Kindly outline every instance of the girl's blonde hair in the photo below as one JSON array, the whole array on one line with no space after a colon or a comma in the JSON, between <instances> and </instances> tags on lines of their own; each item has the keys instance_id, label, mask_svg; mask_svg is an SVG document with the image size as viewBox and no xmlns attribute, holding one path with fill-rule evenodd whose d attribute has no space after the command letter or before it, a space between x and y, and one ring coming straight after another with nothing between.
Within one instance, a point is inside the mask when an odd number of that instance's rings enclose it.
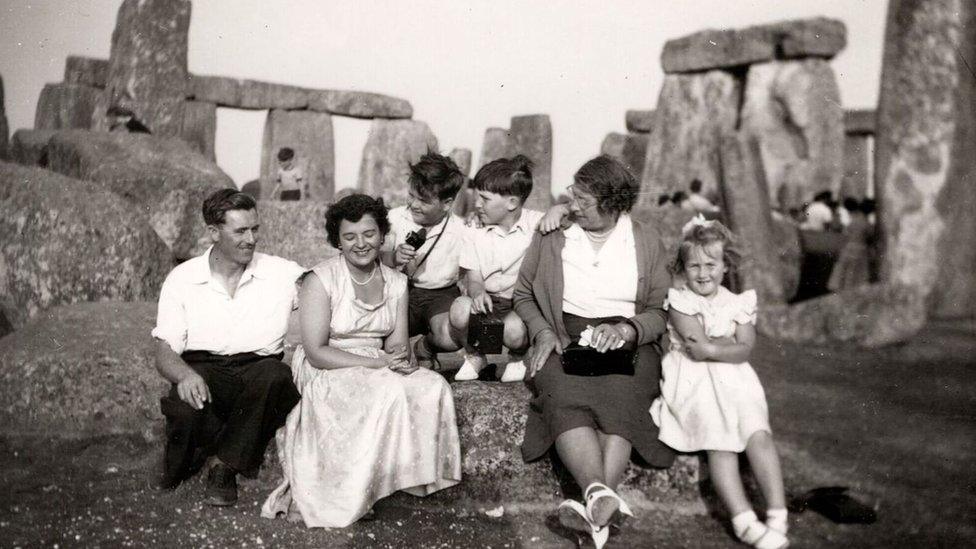
<instances>
[{"instance_id":1,"label":"girl's blonde hair","mask_svg":"<svg viewBox=\"0 0 976 549\"><path fill-rule=\"evenodd\" d=\"M738 238L718 220L700 222L694 221L689 223L682 231L682 239L679 245L676 257L670 266L670 270L673 275L678 275L683 273L685 269L685 262L692 250L696 247L700 247L707 252L707 246L713 243L722 243L723 260L730 272L734 272L740 264L742 257L738 244Z\"/></svg>"}]
</instances>

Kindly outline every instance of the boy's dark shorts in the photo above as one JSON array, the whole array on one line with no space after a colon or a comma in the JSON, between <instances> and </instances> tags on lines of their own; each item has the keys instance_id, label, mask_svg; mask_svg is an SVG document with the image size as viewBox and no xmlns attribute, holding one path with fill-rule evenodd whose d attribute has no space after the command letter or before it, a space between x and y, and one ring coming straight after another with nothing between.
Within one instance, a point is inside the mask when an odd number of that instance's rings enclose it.
<instances>
[{"instance_id":1,"label":"boy's dark shorts","mask_svg":"<svg viewBox=\"0 0 976 549\"><path fill-rule=\"evenodd\" d=\"M456 284L448 287L439 289L426 289L414 287L410 287L408 291L408 330L411 337L420 334L427 334L430 330L430 319L439 314L449 312L452 304L461 294Z\"/></svg>"}]
</instances>

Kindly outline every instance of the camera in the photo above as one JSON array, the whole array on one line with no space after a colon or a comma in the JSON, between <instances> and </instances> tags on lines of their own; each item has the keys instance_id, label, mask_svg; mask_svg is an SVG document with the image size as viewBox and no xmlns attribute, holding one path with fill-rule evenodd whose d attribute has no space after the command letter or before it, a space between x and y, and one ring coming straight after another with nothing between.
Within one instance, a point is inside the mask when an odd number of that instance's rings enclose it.
<instances>
[{"instance_id":1,"label":"camera","mask_svg":"<svg viewBox=\"0 0 976 549\"><path fill-rule=\"evenodd\" d=\"M419 250L421 246L425 243L426 239L426 232L427 232L425 228L422 228L418 231L412 231L407 234L404 241L406 244L414 248L414 250Z\"/></svg>"}]
</instances>

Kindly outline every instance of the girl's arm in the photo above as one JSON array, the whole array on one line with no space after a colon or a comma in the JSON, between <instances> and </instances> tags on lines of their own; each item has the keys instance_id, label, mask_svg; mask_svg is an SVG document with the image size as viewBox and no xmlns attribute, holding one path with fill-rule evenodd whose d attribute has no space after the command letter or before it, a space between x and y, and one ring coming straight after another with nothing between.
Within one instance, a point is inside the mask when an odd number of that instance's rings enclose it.
<instances>
[{"instance_id":1,"label":"girl's arm","mask_svg":"<svg viewBox=\"0 0 976 549\"><path fill-rule=\"evenodd\" d=\"M680 336L686 352L693 360L702 361L724 362L737 364L748 360L755 342L756 334L754 324L737 324L735 338L718 338L711 341L706 335L703 328L696 318L671 309L669 314L672 325Z\"/></svg>"},{"instance_id":2,"label":"girl's arm","mask_svg":"<svg viewBox=\"0 0 976 549\"><path fill-rule=\"evenodd\" d=\"M299 299L300 331L302 344L308 361L315 368L328 370L352 367L383 368L389 365L388 359L363 357L335 348L328 346L331 317L331 298L316 273L311 273L305 277L301 287Z\"/></svg>"}]
</instances>

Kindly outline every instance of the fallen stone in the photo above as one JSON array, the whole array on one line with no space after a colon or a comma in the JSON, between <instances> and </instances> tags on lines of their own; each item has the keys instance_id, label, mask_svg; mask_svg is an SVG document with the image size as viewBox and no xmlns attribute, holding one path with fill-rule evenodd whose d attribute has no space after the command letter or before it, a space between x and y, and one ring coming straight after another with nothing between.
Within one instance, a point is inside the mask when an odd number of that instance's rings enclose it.
<instances>
[{"instance_id":1,"label":"fallen stone","mask_svg":"<svg viewBox=\"0 0 976 549\"><path fill-rule=\"evenodd\" d=\"M305 109L308 105L308 90L296 86L252 80L241 80L240 85L240 102L239 107L249 109Z\"/></svg>"},{"instance_id":2,"label":"fallen stone","mask_svg":"<svg viewBox=\"0 0 976 549\"><path fill-rule=\"evenodd\" d=\"M180 134L180 138L189 143L206 158L212 162L215 161L216 111L216 105L212 103L193 101L187 101L184 105L182 128Z\"/></svg>"},{"instance_id":3,"label":"fallen stone","mask_svg":"<svg viewBox=\"0 0 976 549\"><path fill-rule=\"evenodd\" d=\"M105 191L94 184L69 178L41 168L30 168L8 163L0 163L0 232L4 237L0 242L0 308L11 324L18 329L41 310L57 305L82 301L151 299L156 297L163 280L171 265L170 252L149 225L145 216L119 196Z\"/></svg>"},{"instance_id":4,"label":"fallen stone","mask_svg":"<svg viewBox=\"0 0 976 549\"><path fill-rule=\"evenodd\" d=\"M360 192L382 198L389 208L405 204L407 200L408 186L409 164L415 162L428 151L437 151L437 140L425 122L413 120L391 120L377 119L372 122L367 141L364 147L358 179L358 188Z\"/></svg>"},{"instance_id":5,"label":"fallen stone","mask_svg":"<svg viewBox=\"0 0 976 549\"><path fill-rule=\"evenodd\" d=\"M782 304L771 304L760 308L757 328L760 333L775 339L797 343L818 344L852 343L862 347L873 348L906 342L912 339L925 324L925 297L915 288L897 285L878 285L861 286L788 305Z\"/></svg>"},{"instance_id":6,"label":"fallen stone","mask_svg":"<svg viewBox=\"0 0 976 549\"><path fill-rule=\"evenodd\" d=\"M546 211L551 205L553 199L551 185L552 155L553 137L549 115L537 114L535 115L516 116L511 118L510 134L514 144L515 154L523 154L532 160L533 189L525 203L526 207L537 210Z\"/></svg>"},{"instance_id":7,"label":"fallen stone","mask_svg":"<svg viewBox=\"0 0 976 549\"><path fill-rule=\"evenodd\" d=\"M976 5L971 2L894 0L889 4L884 46L875 153L875 179L879 204L880 234L884 235L882 281L916 288L928 301L930 315L937 318L972 318L976 311L976 277L972 276L976 258L973 236L976 232L976 213L972 196L976 183L976 83L969 60L976 59Z\"/></svg>"},{"instance_id":8,"label":"fallen stone","mask_svg":"<svg viewBox=\"0 0 976 549\"><path fill-rule=\"evenodd\" d=\"M47 143L57 130L41 130L19 129L14 134L11 140L8 157L10 161L27 166L47 166Z\"/></svg>"},{"instance_id":9,"label":"fallen stone","mask_svg":"<svg viewBox=\"0 0 976 549\"><path fill-rule=\"evenodd\" d=\"M657 104L653 130L649 134L641 185L640 204L655 204L659 194L686 189L692 180L700 179L705 195L718 193L720 167L718 153L722 136L734 132L738 121L742 86L739 79L724 71L711 71L701 74L666 74Z\"/></svg>"},{"instance_id":10,"label":"fallen stone","mask_svg":"<svg viewBox=\"0 0 976 549\"><path fill-rule=\"evenodd\" d=\"M42 90L38 99L35 114L34 129L41 130L51 130L73 128L88 129L92 127L97 104L102 93L99 89L90 86L75 84L46 84Z\"/></svg>"},{"instance_id":11,"label":"fallen stone","mask_svg":"<svg viewBox=\"0 0 976 549\"><path fill-rule=\"evenodd\" d=\"M222 188L235 188L233 181L218 167L181 139L163 138L145 134L112 133L78 130L63 130L54 134L48 142L49 168L65 175L94 182L101 188L114 192L146 210L150 225L172 251L174 260L181 261L202 253L210 243L200 210L203 200L213 192Z\"/></svg>"},{"instance_id":12,"label":"fallen stone","mask_svg":"<svg viewBox=\"0 0 976 549\"><path fill-rule=\"evenodd\" d=\"M284 147L291 147L295 152L297 161L304 171L305 182L308 187L308 198L321 201L332 201L335 187L335 159L333 129L331 114L309 111L290 111L274 109L268 112L264 128L261 164L261 180L267 182L268 188L273 190L278 169L277 152Z\"/></svg>"},{"instance_id":13,"label":"fallen stone","mask_svg":"<svg viewBox=\"0 0 976 549\"><path fill-rule=\"evenodd\" d=\"M187 98L197 101L213 103L220 106L237 107L241 106L241 81L237 79L217 76L195 75L190 75L187 87Z\"/></svg>"},{"instance_id":14,"label":"fallen stone","mask_svg":"<svg viewBox=\"0 0 976 549\"><path fill-rule=\"evenodd\" d=\"M69 55L66 59L63 83L68 84L78 84L103 89L107 86L109 67L109 61L105 59L100 59L81 56Z\"/></svg>"},{"instance_id":15,"label":"fallen stone","mask_svg":"<svg viewBox=\"0 0 976 549\"><path fill-rule=\"evenodd\" d=\"M739 239L744 259L736 270L741 289L756 289L762 307L770 303L782 303L786 301L773 234L773 225L766 183L759 168L760 158L759 144L745 135L728 135L723 138L720 150L722 170L722 195L724 199L724 216L730 228Z\"/></svg>"},{"instance_id":16,"label":"fallen stone","mask_svg":"<svg viewBox=\"0 0 976 549\"><path fill-rule=\"evenodd\" d=\"M843 166L844 170L842 179L840 197L851 197L860 200L866 196L870 183L868 179L872 153L871 138L869 134L854 134L848 133L844 138Z\"/></svg>"},{"instance_id":17,"label":"fallen stone","mask_svg":"<svg viewBox=\"0 0 976 549\"><path fill-rule=\"evenodd\" d=\"M661 55L662 68L666 74L703 71L715 69L729 69L777 59L790 59L810 57L831 58L846 46L846 28L840 20L817 18L788 21L733 30L718 30L708 29L683 37L666 42Z\"/></svg>"},{"instance_id":18,"label":"fallen stone","mask_svg":"<svg viewBox=\"0 0 976 549\"><path fill-rule=\"evenodd\" d=\"M650 133L653 127L654 115L655 111L653 110L630 110L626 111L625 118L626 128L628 132L643 133Z\"/></svg>"},{"instance_id":19,"label":"fallen stone","mask_svg":"<svg viewBox=\"0 0 976 549\"><path fill-rule=\"evenodd\" d=\"M112 39L107 84L97 106L94 129L109 130L111 120L107 115L108 107L119 106L133 110L136 118L158 136L180 136L183 118L183 102L186 94L188 38L191 6L189 0L124 0L119 8Z\"/></svg>"},{"instance_id":20,"label":"fallen stone","mask_svg":"<svg viewBox=\"0 0 976 549\"><path fill-rule=\"evenodd\" d=\"M286 201L262 200L257 203L261 226L261 234L258 246L259 251L292 260L309 269L321 262L336 256L339 252L328 243L325 228L325 214L329 207L328 203L317 201Z\"/></svg>"},{"instance_id":21,"label":"fallen stone","mask_svg":"<svg viewBox=\"0 0 976 549\"><path fill-rule=\"evenodd\" d=\"M492 127L486 130L483 143L480 160L480 166L483 166L492 161L502 158L509 158L515 155L515 144L508 129Z\"/></svg>"},{"instance_id":22,"label":"fallen stone","mask_svg":"<svg viewBox=\"0 0 976 549\"><path fill-rule=\"evenodd\" d=\"M877 111L873 110L845 110L843 121L845 134L850 135L874 135L875 131L877 116Z\"/></svg>"},{"instance_id":23,"label":"fallen stone","mask_svg":"<svg viewBox=\"0 0 976 549\"><path fill-rule=\"evenodd\" d=\"M308 90L308 106L310 110L357 118L363 118L410 119L413 114L413 108L409 101L398 98L375 93L344 90Z\"/></svg>"},{"instance_id":24,"label":"fallen stone","mask_svg":"<svg viewBox=\"0 0 976 549\"><path fill-rule=\"evenodd\" d=\"M5 436L34 436L77 439L116 434L141 434L148 439L158 438L162 431L163 418L159 410L159 399L170 388L154 367L153 343L150 332L155 323L156 306L154 302L109 302L81 303L59 306L41 313L31 322L0 341L0 377L6 390L0 392L0 432Z\"/></svg>"},{"instance_id":25,"label":"fallen stone","mask_svg":"<svg viewBox=\"0 0 976 549\"><path fill-rule=\"evenodd\" d=\"M784 210L801 206L820 191L828 190L837 195L843 172L843 116L838 85L828 62L822 59L806 59L794 61L776 61L751 65L748 70L741 113L740 132L759 144L762 159L761 168L764 172L772 204Z\"/></svg>"}]
</instances>

